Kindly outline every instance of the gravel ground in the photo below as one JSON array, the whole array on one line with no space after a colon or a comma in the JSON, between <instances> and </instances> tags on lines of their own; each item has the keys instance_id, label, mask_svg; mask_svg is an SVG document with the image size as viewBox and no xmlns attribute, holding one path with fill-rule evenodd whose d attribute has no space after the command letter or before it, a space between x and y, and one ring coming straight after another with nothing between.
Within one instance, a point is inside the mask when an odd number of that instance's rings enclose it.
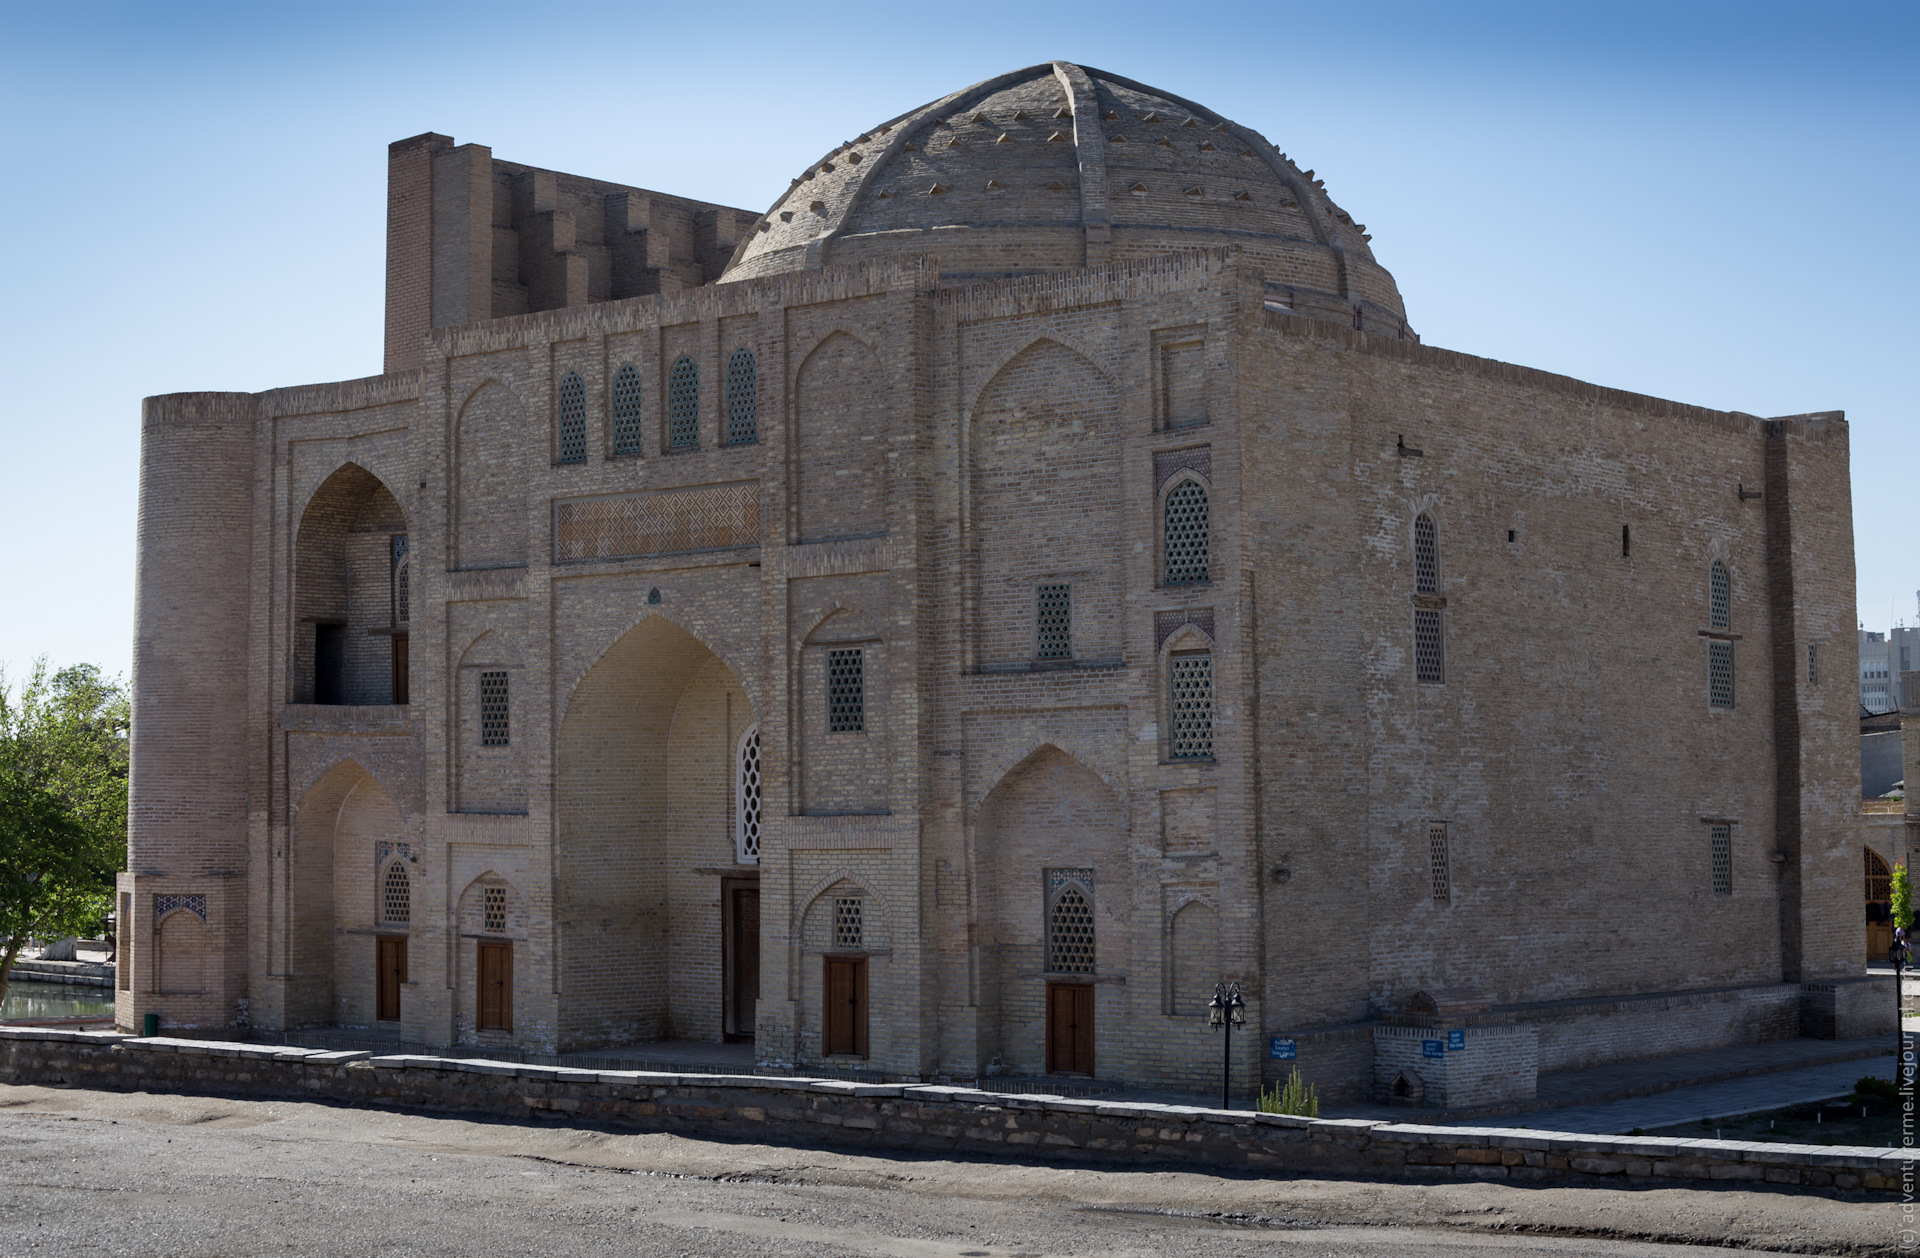
<instances>
[{"instance_id":1,"label":"gravel ground","mask_svg":"<svg viewBox=\"0 0 1920 1258\"><path fill-rule=\"evenodd\" d=\"M1679 1255L1704 1246L1831 1254L1901 1253L1902 1206L1785 1191L1518 1187L1482 1183L1439 1186L1073 1168L986 1160L869 1157L818 1150L280 1102L0 1086L0 1254L224 1255L636 1255L957 1258L1125 1256L1236 1258L1241 1255Z\"/></svg>"}]
</instances>

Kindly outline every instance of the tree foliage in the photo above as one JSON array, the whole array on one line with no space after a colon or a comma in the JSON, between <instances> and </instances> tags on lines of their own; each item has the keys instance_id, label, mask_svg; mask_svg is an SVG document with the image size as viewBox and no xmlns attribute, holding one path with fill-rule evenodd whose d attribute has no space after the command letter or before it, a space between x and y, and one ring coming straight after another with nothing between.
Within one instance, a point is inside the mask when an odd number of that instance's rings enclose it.
<instances>
[{"instance_id":1,"label":"tree foliage","mask_svg":"<svg viewBox=\"0 0 1920 1258\"><path fill-rule=\"evenodd\" d=\"M1910 876L1905 862L1898 861L1893 865L1890 896L1890 911L1894 926L1912 930L1914 925ZM1909 944L1916 942L1910 939Z\"/></svg>"},{"instance_id":2,"label":"tree foliage","mask_svg":"<svg viewBox=\"0 0 1920 1258\"><path fill-rule=\"evenodd\" d=\"M14 960L30 940L89 932L111 908L115 874L124 867L126 856L129 700L125 685L87 664L50 672L44 658L15 692L0 672L0 998L4 998Z\"/></svg>"}]
</instances>

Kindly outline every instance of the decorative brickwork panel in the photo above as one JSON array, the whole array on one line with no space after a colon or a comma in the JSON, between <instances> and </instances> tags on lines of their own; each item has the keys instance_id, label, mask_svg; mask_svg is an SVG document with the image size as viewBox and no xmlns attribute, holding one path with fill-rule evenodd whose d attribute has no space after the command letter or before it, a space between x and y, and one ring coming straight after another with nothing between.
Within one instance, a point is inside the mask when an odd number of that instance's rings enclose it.
<instances>
[{"instance_id":1,"label":"decorative brickwork panel","mask_svg":"<svg viewBox=\"0 0 1920 1258\"><path fill-rule=\"evenodd\" d=\"M668 445L671 450L697 447L699 440L699 370L691 358L682 356L673 363L668 376Z\"/></svg>"},{"instance_id":2,"label":"decorative brickwork panel","mask_svg":"<svg viewBox=\"0 0 1920 1258\"><path fill-rule=\"evenodd\" d=\"M1173 759L1205 759L1213 756L1213 708L1212 661L1209 655L1174 656L1169 662L1170 714L1170 753Z\"/></svg>"},{"instance_id":3,"label":"decorative brickwork panel","mask_svg":"<svg viewBox=\"0 0 1920 1258\"><path fill-rule=\"evenodd\" d=\"M862 733L865 727L865 707L864 650L856 648L828 651L827 687L828 729L830 733Z\"/></svg>"},{"instance_id":4,"label":"decorative brickwork panel","mask_svg":"<svg viewBox=\"0 0 1920 1258\"><path fill-rule=\"evenodd\" d=\"M1163 562L1164 584L1171 585L1203 582L1209 580L1209 506L1207 490L1196 481L1188 480L1174 487L1166 496L1164 509Z\"/></svg>"},{"instance_id":5,"label":"decorative brickwork panel","mask_svg":"<svg viewBox=\"0 0 1920 1258\"><path fill-rule=\"evenodd\" d=\"M1154 455L1156 492L1165 486L1168 480L1181 470L1190 470L1211 483L1211 446L1200 446L1179 450L1158 452Z\"/></svg>"},{"instance_id":6,"label":"decorative brickwork panel","mask_svg":"<svg viewBox=\"0 0 1920 1258\"><path fill-rule=\"evenodd\" d=\"M1445 684L1445 661L1443 615L1441 611L1429 609L1415 609L1414 614L1414 647L1416 679L1420 684Z\"/></svg>"},{"instance_id":7,"label":"decorative brickwork panel","mask_svg":"<svg viewBox=\"0 0 1920 1258\"><path fill-rule=\"evenodd\" d=\"M757 481L639 494L560 501L555 504L555 562L625 558L724 549L759 544L759 497Z\"/></svg>"},{"instance_id":8,"label":"decorative brickwork panel","mask_svg":"<svg viewBox=\"0 0 1920 1258\"><path fill-rule=\"evenodd\" d=\"M568 372L560 382L556 400L556 462L563 464L582 463L587 457L586 404L584 380L576 373Z\"/></svg>"},{"instance_id":9,"label":"decorative brickwork panel","mask_svg":"<svg viewBox=\"0 0 1920 1258\"><path fill-rule=\"evenodd\" d=\"M1156 648L1163 646L1171 635L1185 625L1190 624L1204 633L1211 639L1215 637L1215 624L1213 608L1165 611L1157 612L1155 617L1156 637Z\"/></svg>"},{"instance_id":10,"label":"decorative brickwork panel","mask_svg":"<svg viewBox=\"0 0 1920 1258\"><path fill-rule=\"evenodd\" d=\"M1710 705L1716 708L1733 708L1735 704L1734 675L1734 644L1730 642L1708 642L1708 685Z\"/></svg>"},{"instance_id":11,"label":"decorative brickwork panel","mask_svg":"<svg viewBox=\"0 0 1920 1258\"><path fill-rule=\"evenodd\" d=\"M749 349L743 347L735 350L728 360L725 382L726 398L726 443L730 445L753 444L758 440L758 380L755 354Z\"/></svg>"},{"instance_id":12,"label":"decorative brickwork panel","mask_svg":"<svg viewBox=\"0 0 1920 1258\"><path fill-rule=\"evenodd\" d=\"M1071 584L1044 584L1037 587L1036 600L1036 658L1043 660L1063 660L1072 658Z\"/></svg>"},{"instance_id":13,"label":"decorative brickwork panel","mask_svg":"<svg viewBox=\"0 0 1920 1258\"><path fill-rule=\"evenodd\" d=\"M1717 895L1732 895L1731 840L1732 828L1730 824L1719 823L1709 825L1712 892Z\"/></svg>"},{"instance_id":14,"label":"decorative brickwork panel","mask_svg":"<svg viewBox=\"0 0 1920 1258\"><path fill-rule=\"evenodd\" d=\"M195 914L203 921L207 921L207 909L206 896L202 894L168 894L154 896L154 920L157 922L167 914L177 909L184 909Z\"/></svg>"},{"instance_id":15,"label":"decorative brickwork panel","mask_svg":"<svg viewBox=\"0 0 1920 1258\"><path fill-rule=\"evenodd\" d=\"M622 456L636 456L642 453L644 424L642 403L643 397L641 376L631 363L621 365L615 376L612 391L612 453Z\"/></svg>"}]
</instances>

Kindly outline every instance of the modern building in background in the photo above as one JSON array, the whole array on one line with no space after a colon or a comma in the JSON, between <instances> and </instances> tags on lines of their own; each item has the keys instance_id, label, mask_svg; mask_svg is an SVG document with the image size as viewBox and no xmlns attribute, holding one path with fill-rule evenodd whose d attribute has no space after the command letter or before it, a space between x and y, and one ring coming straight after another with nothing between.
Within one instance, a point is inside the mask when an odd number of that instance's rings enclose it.
<instances>
[{"instance_id":1,"label":"modern building in background","mask_svg":"<svg viewBox=\"0 0 1920 1258\"><path fill-rule=\"evenodd\" d=\"M1860 703L1867 713L1883 713L1897 710L1900 706L1898 688L1901 672L1920 670L1920 628L1897 623L1887 632L1857 630L1859 659Z\"/></svg>"},{"instance_id":2,"label":"modern building in background","mask_svg":"<svg viewBox=\"0 0 1920 1258\"><path fill-rule=\"evenodd\" d=\"M1220 1045L1204 1014L1216 982L1239 981L1262 1052L1234 1057L1242 1090L1298 1065L1326 1096L1465 1106L1531 1097L1536 1072L1771 1038L1891 1030L1891 994L1865 977L1848 426L1838 412L1768 418L1657 399L1422 344L1365 227L1317 177L1243 124L1120 76L1059 62L1012 72L881 123L821 157L761 214L497 160L485 147L426 133L390 147L385 371L361 380L149 398L144 412L131 834L118 1021L178 1028L355 1028L400 1042L559 1052L674 1040L749 1041L761 1067L943 1080L1056 1074L1188 1089L1215 1079ZM1501 258L1495 209L1477 250Z\"/></svg>"}]
</instances>

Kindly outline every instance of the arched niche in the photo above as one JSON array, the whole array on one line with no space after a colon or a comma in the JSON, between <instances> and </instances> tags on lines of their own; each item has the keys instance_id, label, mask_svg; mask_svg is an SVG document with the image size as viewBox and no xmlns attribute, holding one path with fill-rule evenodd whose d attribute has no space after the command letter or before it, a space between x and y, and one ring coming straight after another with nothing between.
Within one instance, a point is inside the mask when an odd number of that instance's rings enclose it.
<instances>
[{"instance_id":1,"label":"arched niche","mask_svg":"<svg viewBox=\"0 0 1920 1258\"><path fill-rule=\"evenodd\" d=\"M888 645L875 621L858 609L842 607L825 616L806 636L800 646L798 689L799 794L802 812L811 815L864 815L888 812L890 797L890 682Z\"/></svg>"},{"instance_id":2,"label":"arched niche","mask_svg":"<svg viewBox=\"0 0 1920 1258\"><path fill-rule=\"evenodd\" d=\"M813 349L801 366L796 385L794 448L798 539L804 542L878 535L886 530L884 477L891 425L898 415L889 407L885 376L878 358L868 346L846 332L834 332Z\"/></svg>"},{"instance_id":3,"label":"arched niche","mask_svg":"<svg viewBox=\"0 0 1920 1258\"><path fill-rule=\"evenodd\" d=\"M526 693L528 678L520 650L505 634L490 630L477 637L461 654L452 672L449 714L454 806L458 812L517 815L527 810L528 708Z\"/></svg>"},{"instance_id":4,"label":"arched niche","mask_svg":"<svg viewBox=\"0 0 1920 1258\"><path fill-rule=\"evenodd\" d=\"M350 462L331 474L307 502L296 535L293 586L294 629L291 686L292 702L361 705L406 701L410 612L407 520L397 498L376 475Z\"/></svg>"},{"instance_id":5,"label":"arched niche","mask_svg":"<svg viewBox=\"0 0 1920 1258\"><path fill-rule=\"evenodd\" d=\"M492 380L476 389L461 408L455 435L456 482L453 563L462 570L524 566L527 561L527 505L524 468L525 414L519 399L501 383Z\"/></svg>"},{"instance_id":6,"label":"arched niche","mask_svg":"<svg viewBox=\"0 0 1920 1258\"><path fill-rule=\"evenodd\" d=\"M392 859L415 856L406 819L394 796L364 767L350 759L334 766L312 783L300 800L291 825L287 876L288 900L285 969L290 975L285 1016L287 1027L327 1025L370 1026L377 1022L375 934L419 936L429 903L426 865L409 860L410 915L406 923L385 921L378 876Z\"/></svg>"},{"instance_id":7,"label":"arched niche","mask_svg":"<svg viewBox=\"0 0 1920 1258\"><path fill-rule=\"evenodd\" d=\"M658 614L631 628L585 673L568 697L555 748L558 840L554 918L561 924L560 1041L572 1047L677 1039L721 1040L724 988L722 878L750 879L754 871L736 865L734 768L740 736L759 719L736 673L701 640Z\"/></svg>"},{"instance_id":8,"label":"arched niche","mask_svg":"<svg viewBox=\"0 0 1920 1258\"><path fill-rule=\"evenodd\" d=\"M1049 663L1118 661L1121 651L1120 563L1122 559L1120 457L1122 444L1114 393L1104 374L1086 357L1057 341L1041 339L1013 356L982 391L973 409L968 435L970 478L969 538L978 557L976 647L983 670L1020 669L1042 661L1036 630L1041 586L1067 586L1070 655L1046 654Z\"/></svg>"}]
</instances>

